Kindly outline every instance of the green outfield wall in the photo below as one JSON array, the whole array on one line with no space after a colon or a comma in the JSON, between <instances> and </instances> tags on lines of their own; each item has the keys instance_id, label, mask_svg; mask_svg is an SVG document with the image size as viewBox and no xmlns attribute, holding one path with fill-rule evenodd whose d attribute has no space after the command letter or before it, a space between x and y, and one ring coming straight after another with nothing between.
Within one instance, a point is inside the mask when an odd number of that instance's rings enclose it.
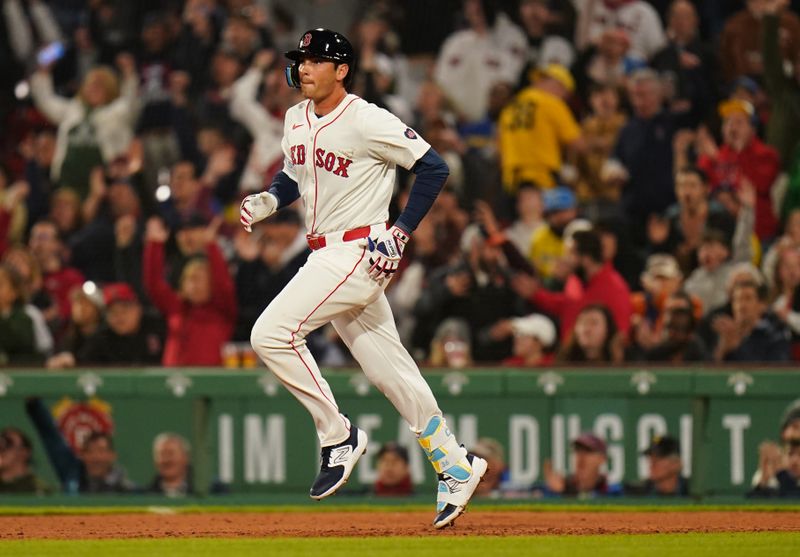
<instances>
[{"instance_id":1,"label":"green outfield wall","mask_svg":"<svg viewBox=\"0 0 800 557\"><path fill-rule=\"evenodd\" d=\"M612 480L635 480L646 475L646 461L639 454L654 434L669 433L681 438L684 471L691 476L693 493L700 495L744 493L756 468L758 444L765 439L775 439L785 407L800 396L800 372L789 369L668 369L557 369L533 372L492 369L425 372L451 427L467 447L480 437L494 437L504 445L512 483L525 486L541 480L544 459L550 459L556 469L568 470L572 462L568 441L584 430L592 430L609 441L608 468ZM94 427L112 427L119 456L135 482L145 486L153 476L152 441L159 432L172 431L185 435L193 444L196 481L201 490L215 477L229 484L236 493L307 491L318 465L318 446L310 417L268 371L160 369L118 371L85 369L62 373L5 369L0 372L0 426L15 425L36 436L24 408L27 397L40 396L70 438L79 439ZM415 483L433 483L433 475L408 428L389 403L360 373L339 370L325 372L342 411L370 435L371 446L350 482L367 485L375 479L374 458L381 443L394 439L410 447ZM37 470L54 483L54 477L37 438L35 455Z\"/></svg>"}]
</instances>

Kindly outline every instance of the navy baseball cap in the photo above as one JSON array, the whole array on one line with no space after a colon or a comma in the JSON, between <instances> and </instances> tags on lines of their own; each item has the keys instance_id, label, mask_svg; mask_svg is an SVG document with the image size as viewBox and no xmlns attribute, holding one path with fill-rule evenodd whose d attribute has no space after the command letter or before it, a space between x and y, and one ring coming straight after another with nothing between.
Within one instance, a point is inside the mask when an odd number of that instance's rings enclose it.
<instances>
[{"instance_id":1,"label":"navy baseball cap","mask_svg":"<svg viewBox=\"0 0 800 557\"><path fill-rule=\"evenodd\" d=\"M677 439L669 435L659 436L653 437L649 446L641 453L646 456L665 457L680 454L680 445Z\"/></svg>"},{"instance_id":2,"label":"navy baseball cap","mask_svg":"<svg viewBox=\"0 0 800 557\"><path fill-rule=\"evenodd\" d=\"M304 56L313 56L352 65L355 56L353 47L346 37L340 33L326 29L319 28L307 31L300 39L296 49L286 52L285 56L294 61L298 61Z\"/></svg>"},{"instance_id":3,"label":"navy baseball cap","mask_svg":"<svg viewBox=\"0 0 800 557\"><path fill-rule=\"evenodd\" d=\"M352 82L355 70L355 53L353 47L346 37L340 33L326 29L320 28L306 31L300 39L296 49L286 52L285 56L295 62L285 68L285 76L290 87L300 88L299 63L305 57L314 57L329 60L336 64L343 63L348 65L349 69L344 81L345 88L349 87Z\"/></svg>"},{"instance_id":4,"label":"navy baseball cap","mask_svg":"<svg viewBox=\"0 0 800 557\"><path fill-rule=\"evenodd\" d=\"M744 75L737 78L732 84L730 88L730 93L732 93L739 89L743 89L753 95L757 94L761 90L757 82L749 76Z\"/></svg>"},{"instance_id":5,"label":"navy baseball cap","mask_svg":"<svg viewBox=\"0 0 800 557\"><path fill-rule=\"evenodd\" d=\"M602 439L590 432L584 432L572 441L573 448L578 449L583 449L592 452L606 454L607 450L606 443Z\"/></svg>"},{"instance_id":6,"label":"navy baseball cap","mask_svg":"<svg viewBox=\"0 0 800 557\"><path fill-rule=\"evenodd\" d=\"M570 188L563 186L559 186L554 188L544 191L543 196L543 208L546 213L572 209L577 206L577 199L574 193Z\"/></svg>"},{"instance_id":7,"label":"navy baseball cap","mask_svg":"<svg viewBox=\"0 0 800 557\"><path fill-rule=\"evenodd\" d=\"M800 421L800 398L791 404L785 411L781 421L781 431L787 429L792 423L796 421Z\"/></svg>"}]
</instances>

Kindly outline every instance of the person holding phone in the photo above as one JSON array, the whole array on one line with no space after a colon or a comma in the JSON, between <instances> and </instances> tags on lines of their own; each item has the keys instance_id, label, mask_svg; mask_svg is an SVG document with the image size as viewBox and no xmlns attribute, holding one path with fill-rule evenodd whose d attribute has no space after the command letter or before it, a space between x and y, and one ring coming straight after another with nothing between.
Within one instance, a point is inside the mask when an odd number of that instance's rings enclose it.
<instances>
[{"instance_id":1,"label":"person holding phone","mask_svg":"<svg viewBox=\"0 0 800 557\"><path fill-rule=\"evenodd\" d=\"M51 58L58 48L51 45L60 45L63 54L63 34L51 10L45 1L37 0L29 0L25 3L21 0L4 0L2 14L8 41L15 58L29 69L36 63L41 64L39 57L45 49L48 53L45 58L51 60L46 64L51 64L60 57ZM47 45L41 50L41 45Z\"/></svg>"},{"instance_id":2,"label":"person holding phone","mask_svg":"<svg viewBox=\"0 0 800 557\"><path fill-rule=\"evenodd\" d=\"M92 168L103 165L126 151L133 137L133 125L138 108L137 97L139 80L134 59L130 54L122 53L116 59L121 78L109 67L95 67L87 73L76 96L70 99L55 94L50 69L60 50L55 44L40 52L40 66L30 79L31 91L35 106L53 123L59 127L51 172L52 181L59 186L73 188L84 201L89 195L89 175Z\"/></svg>"}]
</instances>

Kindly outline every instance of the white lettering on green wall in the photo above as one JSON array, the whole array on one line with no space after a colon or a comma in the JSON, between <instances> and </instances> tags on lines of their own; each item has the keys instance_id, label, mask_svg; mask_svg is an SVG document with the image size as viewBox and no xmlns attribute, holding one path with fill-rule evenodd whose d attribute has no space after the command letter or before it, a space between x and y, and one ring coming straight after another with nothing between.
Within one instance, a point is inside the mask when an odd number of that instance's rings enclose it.
<instances>
[{"instance_id":1,"label":"white lettering on green wall","mask_svg":"<svg viewBox=\"0 0 800 557\"><path fill-rule=\"evenodd\" d=\"M564 475L566 471L566 446L565 423L563 415L559 414L554 414L551 419L551 461L553 470Z\"/></svg>"},{"instance_id":2,"label":"white lettering on green wall","mask_svg":"<svg viewBox=\"0 0 800 557\"><path fill-rule=\"evenodd\" d=\"M682 458L682 465L683 475L688 478L691 478L692 468L691 464L692 458L693 423L692 415L685 414L680 416L680 439Z\"/></svg>"},{"instance_id":3,"label":"white lettering on green wall","mask_svg":"<svg viewBox=\"0 0 800 557\"><path fill-rule=\"evenodd\" d=\"M234 480L234 455L233 444L234 440L233 435L233 417L228 414L221 414L218 419L218 470L219 480L224 483L232 483Z\"/></svg>"},{"instance_id":4,"label":"white lettering on green wall","mask_svg":"<svg viewBox=\"0 0 800 557\"><path fill-rule=\"evenodd\" d=\"M509 433L510 445L508 449L509 459L509 469L511 482L515 485L521 485L532 484L539 476L539 447L540 439L538 422L533 416L525 415L511 415L509 425Z\"/></svg>"},{"instance_id":5,"label":"white lettering on green wall","mask_svg":"<svg viewBox=\"0 0 800 557\"><path fill-rule=\"evenodd\" d=\"M722 426L730 431L730 476L731 484L736 485L741 485L744 481L744 432L751 426L751 419L749 415L743 414L727 414L722 416Z\"/></svg>"},{"instance_id":6,"label":"white lettering on green wall","mask_svg":"<svg viewBox=\"0 0 800 557\"><path fill-rule=\"evenodd\" d=\"M622 443L624 436L624 428L622 420L617 414L601 414L595 419L593 431L600 438L605 440L607 444L607 473L609 483L620 483L624 477L625 471L625 462L624 447Z\"/></svg>"},{"instance_id":7,"label":"white lettering on green wall","mask_svg":"<svg viewBox=\"0 0 800 557\"><path fill-rule=\"evenodd\" d=\"M637 444L638 466L638 477L645 480L649 475L649 465L648 458L640 454L650 445L650 443L653 437L667 434L668 430L666 421L663 416L656 414L645 414L640 417L637 426Z\"/></svg>"},{"instance_id":8,"label":"white lettering on green wall","mask_svg":"<svg viewBox=\"0 0 800 557\"><path fill-rule=\"evenodd\" d=\"M284 415L269 415L265 418L258 414L247 414L244 418L244 435L245 473L244 478L246 483L282 483L286 481L285 420Z\"/></svg>"}]
</instances>

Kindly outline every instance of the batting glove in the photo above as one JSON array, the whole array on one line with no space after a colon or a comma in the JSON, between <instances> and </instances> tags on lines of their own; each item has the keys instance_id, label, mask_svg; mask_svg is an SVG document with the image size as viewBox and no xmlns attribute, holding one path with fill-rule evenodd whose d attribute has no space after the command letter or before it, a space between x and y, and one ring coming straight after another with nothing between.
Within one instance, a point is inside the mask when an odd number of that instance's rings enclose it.
<instances>
[{"instance_id":1,"label":"batting glove","mask_svg":"<svg viewBox=\"0 0 800 557\"><path fill-rule=\"evenodd\" d=\"M240 221L247 232L251 232L253 224L265 219L275 213L278 207L278 201L275 196L267 192L262 192L245 197L240 206Z\"/></svg>"},{"instance_id":2,"label":"batting glove","mask_svg":"<svg viewBox=\"0 0 800 557\"><path fill-rule=\"evenodd\" d=\"M393 226L379 235L375 240L368 238L368 248L370 252L369 266L369 274L373 279L378 280L385 278L390 278L396 271L406 245L409 240L409 235L397 226Z\"/></svg>"}]
</instances>

